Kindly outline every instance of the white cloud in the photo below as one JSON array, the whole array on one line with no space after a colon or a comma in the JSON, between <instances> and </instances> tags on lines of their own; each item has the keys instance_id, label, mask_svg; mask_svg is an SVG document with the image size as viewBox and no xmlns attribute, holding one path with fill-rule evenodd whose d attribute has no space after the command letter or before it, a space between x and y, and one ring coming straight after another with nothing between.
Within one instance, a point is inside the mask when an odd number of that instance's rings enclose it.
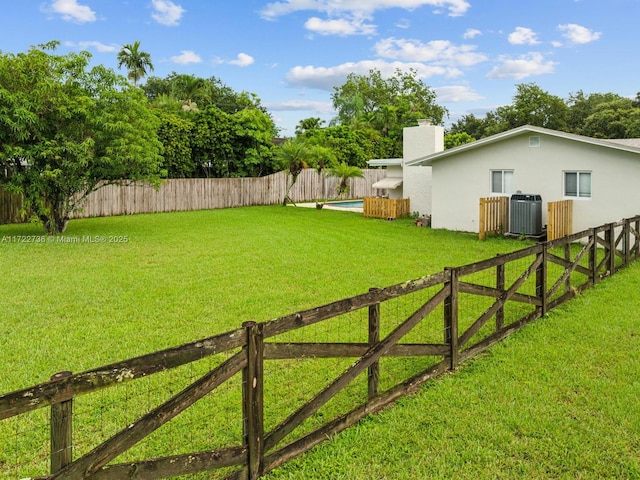
<instances>
[{"instance_id":1,"label":"white cloud","mask_svg":"<svg viewBox=\"0 0 640 480\"><path fill-rule=\"evenodd\" d=\"M154 11L151 16L157 23L167 26L177 26L186 10L180 5L178 5L169 0L152 0L152 4Z\"/></svg>"},{"instance_id":2,"label":"white cloud","mask_svg":"<svg viewBox=\"0 0 640 480\"><path fill-rule=\"evenodd\" d=\"M476 101L481 100L485 98L467 86L445 86L443 87L434 87L433 89L437 96L437 102L450 103Z\"/></svg>"},{"instance_id":3,"label":"white cloud","mask_svg":"<svg viewBox=\"0 0 640 480\"><path fill-rule=\"evenodd\" d=\"M519 80L535 75L553 73L556 63L554 62L545 60L541 53L533 52L514 59L507 56L503 56L499 57L500 64L495 67L487 76L487 78L496 79L509 78Z\"/></svg>"},{"instance_id":4,"label":"white cloud","mask_svg":"<svg viewBox=\"0 0 640 480\"><path fill-rule=\"evenodd\" d=\"M475 52L476 46L472 45L463 45L457 46L446 40L439 40L431 41L426 44L416 40L397 39L392 37L378 41L374 47L376 53L381 57L414 62L431 62L438 65L463 66L469 66L477 64L487 60L487 57L483 54Z\"/></svg>"},{"instance_id":5,"label":"white cloud","mask_svg":"<svg viewBox=\"0 0 640 480\"><path fill-rule=\"evenodd\" d=\"M586 44L598 40L602 34L601 32L595 32L583 26L575 24L564 24L557 27L559 31L563 32L563 37L567 38L572 44Z\"/></svg>"},{"instance_id":6,"label":"white cloud","mask_svg":"<svg viewBox=\"0 0 640 480\"><path fill-rule=\"evenodd\" d=\"M81 41L76 43L72 42L64 42L64 45L68 47L74 48L76 47L82 50L94 50L100 53L111 53L116 52L120 50L121 46L113 44L109 45L104 44L98 41Z\"/></svg>"},{"instance_id":7,"label":"white cloud","mask_svg":"<svg viewBox=\"0 0 640 480\"><path fill-rule=\"evenodd\" d=\"M54 0L46 10L61 15L62 19L66 21L71 21L81 23L96 21L96 13L88 6L78 4L77 0Z\"/></svg>"},{"instance_id":8,"label":"white cloud","mask_svg":"<svg viewBox=\"0 0 640 480\"><path fill-rule=\"evenodd\" d=\"M337 35L341 36L356 35L372 35L376 33L376 29L375 25L364 23L364 19L349 19L345 18L329 20L323 20L317 17L311 17L305 24L305 28L315 33L323 35Z\"/></svg>"},{"instance_id":9,"label":"white cloud","mask_svg":"<svg viewBox=\"0 0 640 480\"><path fill-rule=\"evenodd\" d=\"M201 57L194 52L189 50L182 50L180 54L181 55L173 56L170 58L172 62L179 64L184 64L182 65L197 63L201 63Z\"/></svg>"},{"instance_id":10,"label":"white cloud","mask_svg":"<svg viewBox=\"0 0 640 480\"><path fill-rule=\"evenodd\" d=\"M245 53L239 53L236 59L235 60L231 60L225 63L227 63L233 65L242 67L246 67L254 63L254 61L255 61L253 57Z\"/></svg>"},{"instance_id":11,"label":"white cloud","mask_svg":"<svg viewBox=\"0 0 640 480\"><path fill-rule=\"evenodd\" d=\"M508 39L509 43L516 45L535 45L540 43L535 32L529 28L523 27L517 27L513 33L509 34Z\"/></svg>"},{"instance_id":12,"label":"white cloud","mask_svg":"<svg viewBox=\"0 0 640 480\"><path fill-rule=\"evenodd\" d=\"M312 111L321 114L334 114L335 111L331 102L309 101L291 100L289 101L265 103L265 107L270 111Z\"/></svg>"},{"instance_id":13,"label":"white cloud","mask_svg":"<svg viewBox=\"0 0 640 480\"><path fill-rule=\"evenodd\" d=\"M392 77L398 69L404 71L415 70L418 77L424 79L439 75L449 78L453 78L463 75L461 71L455 68L442 66L430 66L417 62L389 62L382 60L373 60L371 61L350 62L331 67L297 66L291 69L287 74L286 79L290 86L313 88L331 91L334 86L343 84L347 77L351 73L367 76L372 69L380 71L383 77Z\"/></svg>"},{"instance_id":14,"label":"white cloud","mask_svg":"<svg viewBox=\"0 0 640 480\"><path fill-rule=\"evenodd\" d=\"M282 0L282 1L270 3L260 12L264 19L274 19L281 16L300 11L316 11L331 15L340 15L360 12L371 14L376 11L394 8L399 8L407 10L413 10L420 7L429 6L440 9L445 8L451 16L460 16L465 14L470 7L470 3L466 0Z\"/></svg>"},{"instance_id":15,"label":"white cloud","mask_svg":"<svg viewBox=\"0 0 640 480\"><path fill-rule=\"evenodd\" d=\"M464 40L465 39L472 39L483 34L481 31L477 29L467 29L463 35Z\"/></svg>"}]
</instances>

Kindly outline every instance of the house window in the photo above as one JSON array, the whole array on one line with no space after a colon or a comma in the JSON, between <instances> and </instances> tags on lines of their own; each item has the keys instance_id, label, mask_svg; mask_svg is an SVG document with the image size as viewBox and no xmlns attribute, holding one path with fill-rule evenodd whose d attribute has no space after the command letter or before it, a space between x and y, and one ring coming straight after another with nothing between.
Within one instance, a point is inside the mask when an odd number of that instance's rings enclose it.
<instances>
[{"instance_id":1,"label":"house window","mask_svg":"<svg viewBox=\"0 0 640 480\"><path fill-rule=\"evenodd\" d=\"M576 171L570 172L564 172L564 194L566 197L577 198L591 198L591 172Z\"/></svg>"},{"instance_id":2,"label":"house window","mask_svg":"<svg viewBox=\"0 0 640 480\"><path fill-rule=\"evenodd\" d=\"M513 192L513 170L492 170L491 173L491 193L499 195L510 194Z\"/></svg>"}]
</instances>

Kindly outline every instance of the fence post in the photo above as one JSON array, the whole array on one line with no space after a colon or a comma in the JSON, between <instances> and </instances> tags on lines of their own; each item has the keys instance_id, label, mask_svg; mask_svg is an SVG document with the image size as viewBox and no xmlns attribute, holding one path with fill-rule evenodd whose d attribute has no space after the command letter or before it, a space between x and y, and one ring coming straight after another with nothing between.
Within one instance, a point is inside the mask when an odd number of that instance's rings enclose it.
<instances>
[{"instance_id":1,"label":"fence post","mask_svg":"<svg viewBox=\"0 0 640 480\"><path fill-rule=\"evenodd\" d=\"M624 263L625 267L629 265L631 260L630 253L630 232L631 226L630 224L631 220L627 218L628 219L624 219L624 230L623 243Z\"/></svg>"},{"instance_id":2,"label":"fence post","mask_svg":"<svg viewBox=\"0 0 640 480\"><path fill-rule=\"evenodd\" d=\"M448 285L450 290L449 295L445 300L444 305L445 326L444 333L445 344L450 346L450 367L452 370L456 369L459 362L458 358L459 354L458 337L458 269L447 267L444 272L449 276Z\"/></svg>"},{"instance_id":3,"label":"fence post","mask_svg":"<svg viewBox=\"0 0 640 480\"><path fill-rule=\"evenodd\" d=\"M640 231L640 219L639 217L635 217L634 222L635 226L634 227L634 246L632 247L634 260L637 259L640 253L640 246L638 242L639 242L638 235Z\"/></svg>"},{"instance_id":4,"label":"fence post","mask_svg":"<svg viewBox=\"0 0 640 480\"><path fill-rule=\"evenodd\" d=\"M544 316L547 312L547 277L546 273L547 261L547 244L546 241L543 245L543 249L541 253L542 261L536 269L536 296L541 299L542 303L541 308L541 316Z\"/></svg>"},{"instance_id":5,"label":"fence post","mask_svg":"<svg viewBox=\"0 0 640 480\"><path fill-rule=\"evenodd\" d=\"M571 244L567 242L564 246L564 256L565 260L569 263L571 260ZM571 290L571 275L568 275L565 282L565 293L569 293Z\"/></svg>"},{"instance_id":6,"label":"fence post","mask_svg":"<svg viewBox=\"0 0 640 480\"><path fill-rule=\"evenodd\" d=\"M593 228L591 235L593 240L593 244L591 249L589 253L589 268L591 272L592 278L592 286L599 282L598 281L597 268L598 270L597 254L598 232L597 228Z\"/></svg>"},{"instance_id":7,"label":"fence post","mask_svg":"<svg viewBox=\"0 0 640 480\"><path fill-rule=\"evenodd\" d=\"M486 222L485 218L486 212L486 198L480 198L479 215L479 240L486 240Z\"/></svg>"},{"instance_id":8,"label":"fence post","mask_svg":"<svg viewBox=\"0 0 640 480\"><path fill-rule=\"evenodd\" d=\"M247 365L243 371L243 392L244 440L248 450L248 480L255 480L262 474L264 454L263 383L263 354L264 350L263 335L263 324L250 321L243 323L247 337L246 351L247 355Z\"/></svg>"},{"instance_id":9,"label":"fence post","mask_svg":"<svg viewBox=\"0 0 640 480\"><path fill-rule=\"evenodd\" d=\"M504 292L505 288L505 264L501 263L496 266L496 289L500 291L500 292ZM500 330L504 325L504 306L501 306L496 313L496 331ZM500 257L500 253L495 256Z\"/></svg>"},{"instance_id":10,"label":"fence post","mask_svg":"<svg viewBox=\"0 0 640 480\"><path fill-rule=\"evenodd\" d=\"M73 400L71 399L65 401L51 404L50 415L50 473L55 474L72 462L73 451L72 442L72 426ZM50 380L55 381L70 377L73 373L69 371L62 371L51 376Z\"/></svg>"},{"instance_id":11,"label":"fence post","mask_svg":"<svg viewBox=\"0 0 640 480\"><path fill-rule=\"evenodd\" d=\"M378 302L368 307L368 343L370 348L380 342L380 303ZM379 361L375 361L368 369L368 399L370 400L377 395L379 388L380 368ZM376 292L380 290L377 288L371 288L368 292Z\"/></svg>"},{"instance_id":12,"label":"fence post","mask_svg":"<svg viewBox=\"0 0 640 480\"><path fill-rule=\"evenodd\" d=\"M609 251L608 253L609 265L608 264L609 275L613 275L615 272L615 245L616 241L615 236L615 227L613 223L610 223L605 233L605 243L608 247Z\"/></svg>"}]
</instances>

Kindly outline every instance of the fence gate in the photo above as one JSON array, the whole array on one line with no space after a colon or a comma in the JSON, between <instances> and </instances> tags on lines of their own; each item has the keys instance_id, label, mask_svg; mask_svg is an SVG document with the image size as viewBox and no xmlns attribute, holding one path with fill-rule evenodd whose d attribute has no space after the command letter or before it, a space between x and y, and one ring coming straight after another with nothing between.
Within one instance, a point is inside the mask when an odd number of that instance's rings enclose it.
<instances>
[{"instance_id":1,"label":"fence gate","mask_svg":"<svg viewBox=\"0 0 640 480\"><path fill-rule=\"evenodd\" d=\"M479 239L482 240L486 239L486 236L492 234L501 234L506 232L508 227L509 202L509 198L504 195L499 197L492 197L480 198L479 223Z\"/></svg>"},{"instance_id":2,"label":"fence gate","mask_svg":"<svg viewBox=\"0 0 640 480\"><path fill-rule=\"evenodd\" d=\"M561 200L563 201L548 202L547 207L548 216L547 223L547 240L554 240L572 234L573 226L572 218L573 206L573 200Z\"/></svg>"}]
</instances>

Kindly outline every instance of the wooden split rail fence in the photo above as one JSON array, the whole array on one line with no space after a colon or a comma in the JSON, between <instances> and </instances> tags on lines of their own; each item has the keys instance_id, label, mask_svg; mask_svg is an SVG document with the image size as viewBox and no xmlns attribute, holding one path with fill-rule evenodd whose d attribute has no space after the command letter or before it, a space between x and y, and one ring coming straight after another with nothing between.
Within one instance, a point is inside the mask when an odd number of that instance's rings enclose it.
<instances>
[{"instance_id":1,"label":"wooden split rail fence","mask_svg":"<svg viewBox=\"0 0 640 480\"><path fill-rule=\"evenodd\" d=\"M427 381L459 365L580 292L640 258L640 216L534 245L528 248L384 288L373 288L366 293L262 323L247 322L239 329L176 347L76 374L64 372L53 377L51 381L0 396L0 423L38 409L50 408L50 473L39 472L41 479L91 479L161 478L224 469L226 478L255 479L299 455L370 414L380 410ZM221 361L192 383L87 452L78 455L74 451L74 403L83 397L132 384L140 380L215 355ZM238 375L242 409L242 440L218 449L178 453L164 457L119 463L113 460ZM269 362L284 362L277 373L289 376L278 384L296 384L304 379L295 366L311 360L323 362L340 358L350 359L346 368L337 369L334 377L301 404L285 399L290 409L285 418L270 419L265 390ZM283 335L317 327L334 320L347 318L357 312L363 312L361 341L299 342ZM354 382L361 381L364 387L356 406L329 417L315 415ZM406 376L388 375L384 367L393 359L415 360L420 367ZM408 301L404 308L385 308L387 302ZM297 436L293 432L303 424L310 427ZM433 328L427 336L420 326L427 324ZM34 473L13 471L16 477ZM417 359L431 359L427 367Z\"/></svg>"}]
</instances>

